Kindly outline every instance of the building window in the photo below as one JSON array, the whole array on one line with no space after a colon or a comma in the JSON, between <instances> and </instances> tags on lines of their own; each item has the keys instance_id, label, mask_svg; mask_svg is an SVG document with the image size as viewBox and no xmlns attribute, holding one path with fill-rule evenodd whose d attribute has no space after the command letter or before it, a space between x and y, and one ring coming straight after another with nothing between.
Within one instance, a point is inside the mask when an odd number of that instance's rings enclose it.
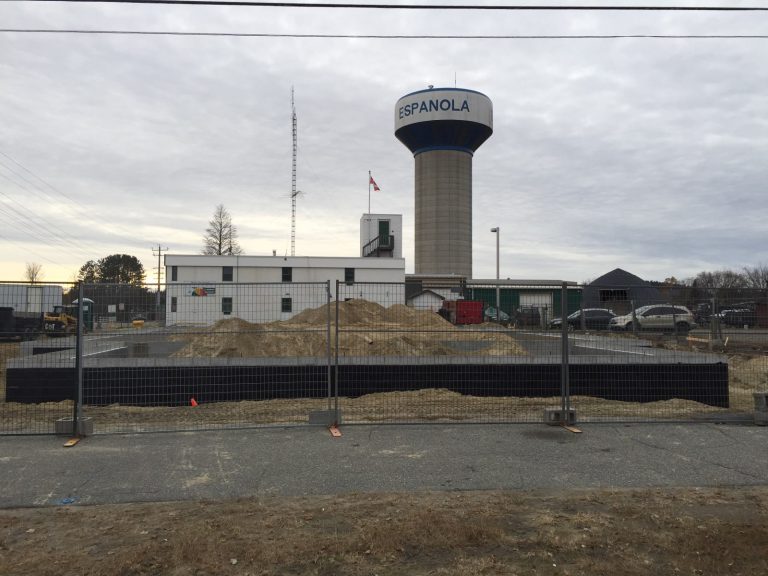
<instances>
[{"instance_id":1,"label":"building window","mask_svg":"<svg viewBox=\"0 0 768 576\"><path fill-rule=\"evenodd\" d=\"M283 267L282 270L282 282L292 282L292 267Z\"/></svg>"},{"instance_id":2,"label":"building window","mask_svg":"<svg viewBox=\"0 0 768 576\"><path fill-rule=\"evenodd\" d=\"M355 282L355 269L353 268L345 268L345 276L344 280L346 284L347 283L350 284Z\"/></svg>"},{"instance_id":3,"label":"building window","mask_svg":"<svg viewBox=\"0 0 768 576\"><path fill-rule=\"evenodd\" d=\"M281 300L281 311L284 313L291 313L292 311L292 299L289 297L283 297Z\"/></svg>"},{"instance_id":4,"label":"building window","mask_svg":"<svg viewBox=\"0 0 768 576\"><path fill-rule=\"evenodd\" d=\"M233 298L229 297L222 297L222 313L225 315L229 315L232 313L233 305Z\"/></svg>"},{"instance_id":5,"label":"building window","mask_svg":"<svg viewBox=\"0 0 768 576\"><path fill-rule=\"evenodd\" d=\"M233 280L233 267L231 266L226 266L222 267L222 281L227 282L232 282Z\"/></svg>"},{"instance_id":6,"label":"building window","mask_svg":"<svg viewBox=\"0 0 768 576\"><path fill-rule=\"evenodd\" d=\"M173 296L175 297L171 297L171 312L173 313L177 312L177 297Z\"/></svg>"},{"instance_id":7,"label":"building window","mask_svg":"<svg viewBox=\"0 0 768 576\"><path fill-rule=\"evenodd\" d=\"M628 295L626 289L601 289L599 292L600 302L620 302L629 300Z\"/></svg>"},{"instance_id":8,"label":"building window","mask_svg":"<svg viewBox=\"0 0 768 576\"><path fill-rule=\"evenodd\" d=\"M172 266L171 269L171 280L173 281L177 281L178 277L178 266Z\"/></svg>"}]
</instances>

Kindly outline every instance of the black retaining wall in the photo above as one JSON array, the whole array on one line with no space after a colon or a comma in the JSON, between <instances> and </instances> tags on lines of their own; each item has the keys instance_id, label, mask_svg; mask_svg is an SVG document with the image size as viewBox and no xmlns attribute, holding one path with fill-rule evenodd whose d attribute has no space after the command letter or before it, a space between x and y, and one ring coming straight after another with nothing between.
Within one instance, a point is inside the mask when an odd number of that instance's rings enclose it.
<instances>
[{"instance_id":1,"label":"black retaining wall","mask_svg":"<svg viewBox=\"0 0 768 576\"><path fill-rule=\"evenodd\" d=\"M170 406L188 404L193 396L199 403L284 398L321 398L327 395L327 367L322 365L284 366L237 366L215 365L179 367L114 367L84 368L83 402L88 405L106 405L115 403L140 406ZM551 397L560 395L560 366L556 364L475 364L377 365L339 365L339 396L355 397L370 393L442 388L473 396ZM727 363L710 364L572 364L569 371L571 394L634 402L648 402L678 398L724 408L729 407ZM9 368L7 372L6 401L30 403L53 402L74 398L74 368Z\"/></svg>"}]
</instances>

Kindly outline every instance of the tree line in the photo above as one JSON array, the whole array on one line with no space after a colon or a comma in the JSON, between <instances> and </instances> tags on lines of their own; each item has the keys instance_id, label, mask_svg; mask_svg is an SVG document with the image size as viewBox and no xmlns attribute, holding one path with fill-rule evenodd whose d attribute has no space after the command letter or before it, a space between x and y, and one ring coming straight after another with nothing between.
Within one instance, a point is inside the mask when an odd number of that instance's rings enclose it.
<instances>
[{"instance_id":1,"label":"tree line","mask_svg":"<svg viewBox=\"0 0 768 576\"><path fill-rule=\"evenodd\" d=\"M650 282L654 285L665 286L684 286L703 290L728 289L768 289L768 265L760 264L752 267L743 267L740 271L729 269L724 269L713 271L703 271L692 277L683 280L679 280L673 276L666 279L662 282Z\"/></svg>"}]
</instances>

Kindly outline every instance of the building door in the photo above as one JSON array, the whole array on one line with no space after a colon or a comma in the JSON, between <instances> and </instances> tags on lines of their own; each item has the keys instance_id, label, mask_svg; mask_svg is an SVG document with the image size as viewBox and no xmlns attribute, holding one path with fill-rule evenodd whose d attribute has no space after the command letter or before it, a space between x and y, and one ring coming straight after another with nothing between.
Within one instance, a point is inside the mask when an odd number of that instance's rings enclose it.
<instances>
[{"instance_id":1,"label":"building door","mask_svg":"<svg viewBox=\"0 0 768 576\"><path fill-rule=\"evenodd\" d=\"M390 243L389 241L390 233L390 220L378 220L378 225L379 247L388 247Z\"/></svg>"},{"instance_id":2,"label":"building door","mask_svg":"<svg viewBox=\"0 0 768 576\"><path fill-rule=\"evenodd\" d=\"M536 309L539 313L539 320L542 327L546 326L547 322L552 318L552 306L553 302L551 292L521 292L519 296L520 306L520 310L529 310Z\"/></svg>"}]
</instances>

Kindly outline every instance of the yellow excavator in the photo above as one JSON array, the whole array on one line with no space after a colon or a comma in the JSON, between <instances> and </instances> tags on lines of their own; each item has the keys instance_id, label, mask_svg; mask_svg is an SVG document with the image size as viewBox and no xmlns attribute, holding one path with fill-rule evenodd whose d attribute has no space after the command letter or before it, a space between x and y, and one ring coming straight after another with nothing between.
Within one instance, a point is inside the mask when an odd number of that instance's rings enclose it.
<instances>
[{"instance_id":1,"label":"yellow excavator","mask_svg":"<svg viewBox=\"0 0 768 576\"><path fill-rule=\"evenodd\" d=\"M64 336L76 334L77 330L78 305L57 305L52 312L46 312L43 319L44 325L44 333L49 336L53 337L58 336Z\"/></svg>"}]
</instances>

